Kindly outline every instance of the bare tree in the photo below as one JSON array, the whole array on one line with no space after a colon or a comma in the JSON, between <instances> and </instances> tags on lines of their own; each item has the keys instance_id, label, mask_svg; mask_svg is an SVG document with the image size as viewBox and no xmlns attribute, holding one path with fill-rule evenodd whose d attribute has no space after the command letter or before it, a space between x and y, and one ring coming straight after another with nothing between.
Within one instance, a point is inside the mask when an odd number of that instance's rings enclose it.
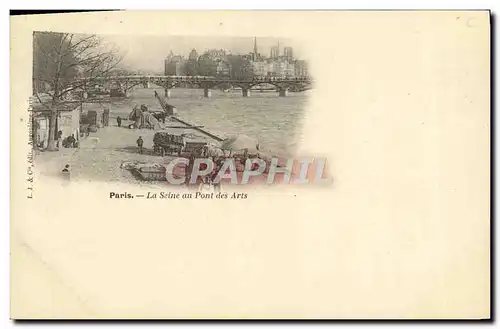
<instances>
[{"instance_id":1,"label":"bare tree","mask_svg":"<svg viewBox=\"0 0 500 329\"><path fill-rule=\"evenodd\" d=\"M121 62L117 49L109 49L100 37L93 35L82 35L67 33L41 32L34 32L33 39L34 54L33 59L33 77L34 93L40 103L50 111L49 123L48 150L55 150L56 124L58 112L68 96L79 92L81 98L88 87L97 83L98 78L107 76L111 70ZM45 92L50 96L50 100L43 101L39 96L38 90L41 85L49 86Z\"/></svg>"}]
</instances>

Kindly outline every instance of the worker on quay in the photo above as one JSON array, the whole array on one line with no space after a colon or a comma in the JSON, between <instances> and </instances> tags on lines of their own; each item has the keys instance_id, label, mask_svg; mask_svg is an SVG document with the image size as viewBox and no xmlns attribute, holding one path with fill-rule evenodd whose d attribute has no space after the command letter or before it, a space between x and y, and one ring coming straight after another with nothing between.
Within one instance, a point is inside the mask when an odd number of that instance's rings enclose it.
<instances>
[{"instance_id":1,"label":"worker on quay","mask_svg":"<svg viewBox=\"0 0 500 329\"><path fill-rule=\"evenodd\" d=\"M121 127L121 124L122 120L120 116L119 117L118 115L117 120L118 127Z\"/></svg>"},{"instance_id":2,"label":"worker on quay","mask_svg":"<svg viewBox=\"0 0 500 329\"><path fill-rule=\"evenodd\" d=\"M70 168L69 164L66 164L64 168L61 172L62 177L64 180L64 185L65 185L69 182L70 178L70 173L69 168Z\"/></svg>"},{"instance_id":3,"label":"worker on quay","mask_svg":"<svg viewBox=\"0 0 500 329\"><path fill-rule=\"evenodd\" d=\"M63 146L69 148L74 148L76 140L73 133L71 136L67 137L65 141L63 142Z\"/></svg>"},{"instance_id":4,"label":"worker on quay","mask_svg":"<svg viewBox=\"0 0 500 329\"><path fill-rule=\"evenodd\" d=\"M59 132L58 130L57 137L57 142L56 146L58 149L61 145L62 147L62 136L63 132L60 130Z\"/></svg>"},{"instance_id":5,"label":"worker on quay","mask_svg":"<svg viewBox=\"0 0 500 329\"><path fill-rule=\"evenodd\" d=\"M62 169L62 173L67 174L65 173L69 174L69 166L70 168L69 164L66 164L63 170Z\"/></svg>"},{"instance_id":6,"label":"worker on quay","mask_svg":"<svg viewBox=\"0 0 500 329\"><path fill-rule=\"evenodd\" d=\"M138 151L141 155L143 152L143 144L144 140L143 142L142 136L138 136L140 137L137 140Z\"/></svg>"}]
</instances>

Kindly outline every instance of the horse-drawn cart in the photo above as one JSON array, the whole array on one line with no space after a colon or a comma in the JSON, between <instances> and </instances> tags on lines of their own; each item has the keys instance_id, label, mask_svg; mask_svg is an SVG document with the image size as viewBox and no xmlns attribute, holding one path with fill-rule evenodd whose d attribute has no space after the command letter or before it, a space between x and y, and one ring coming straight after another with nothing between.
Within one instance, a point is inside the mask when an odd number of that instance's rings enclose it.
<instances>
[{"instance_id":1,"label":"horse-drawn cart","mask_svg":"<svg viewBox=\"0 0 500 329\"><path fill-rule=\"evenodd\" d=\"M171 134L164 132L157 132L154 136L153 141L154 145L153 147L156 154L163 156L167 154L175 154L180 155L185 145L185 142L183 136Z\"/></svg>"}]
</instances>

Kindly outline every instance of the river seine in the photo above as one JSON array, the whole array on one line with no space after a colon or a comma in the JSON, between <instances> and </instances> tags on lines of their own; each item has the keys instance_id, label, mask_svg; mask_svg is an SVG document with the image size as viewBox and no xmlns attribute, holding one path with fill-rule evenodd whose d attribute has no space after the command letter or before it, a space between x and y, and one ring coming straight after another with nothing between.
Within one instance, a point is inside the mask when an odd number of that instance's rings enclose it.
<instances>
[{"instance_id":1,"label":"river seine","mask_svg":"<svg viewBox=\"0 0 500 329\"><path fill-rule=\"evenodd\" d=\"M279 97L275 91L264 91L252 90L250 97L243 98L240 90L235 90L226 93L218 90L212 90L212 98L203 98L203 89L171 89L171 98L166 101L177 108L179 117L195 124L204 125L206 129L222 137L238 134L243 134L258 140L262 147L267 150L288 153L293 153L301 135L304 112L309 92L291 93L286 97ZM115 118L119 115L123 118L127 118L134 105L146 104L150 109L160 109L160 105L153 95L155 90L163 96L163 88L134 89L127 100L114 102L111 107L111 118Z\"/></svg>"}]
</instances>

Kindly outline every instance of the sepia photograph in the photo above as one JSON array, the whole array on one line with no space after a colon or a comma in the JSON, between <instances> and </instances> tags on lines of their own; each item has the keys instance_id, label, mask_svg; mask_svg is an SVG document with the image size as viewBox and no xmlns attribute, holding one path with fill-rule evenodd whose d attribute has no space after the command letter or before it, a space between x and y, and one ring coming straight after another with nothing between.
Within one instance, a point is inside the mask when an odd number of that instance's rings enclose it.
<instances>
[{"instance_id":1,"label":"sepia photograph","mask_svg":"<svg viewBox=\"0 0 500 329\"><path fill-rule=\"evenodd\" d=\"M301 133L305 107L313 87L313 80L308 71L308 64L293 47L294 40L274 38L163 36L91 35L70 33L34 31L33 36L33 95L30 100L32 117L31 129L35 164L46 175L56 175L60 172L74 180L90 180L136 182L152 182L167 181L166 166L177 158L192 159L203 156L212 160L215 165L229 158L235 159L235 168L244 167L248 158L258 158L268 164L262 175L265 180L272 157L294 157ZM180 166L175 174L189 178L193 166ZM197 178L198 184L205 178L213 181L218 172L215 167L211 173Z\"/></svg>"},{"instance_id":2,"label":"sepia photograph","mask_svg":"<svg viewBox=\"0 0 500 329\"><path fill-rule=\"evenodd\" d=\"M486 10L365 11L261 10L128 10L20 15L10 17L10 254L10 318L16 320L467 320L492 321L491 210L491 13Z\"/></svg>"}]
</instances>

